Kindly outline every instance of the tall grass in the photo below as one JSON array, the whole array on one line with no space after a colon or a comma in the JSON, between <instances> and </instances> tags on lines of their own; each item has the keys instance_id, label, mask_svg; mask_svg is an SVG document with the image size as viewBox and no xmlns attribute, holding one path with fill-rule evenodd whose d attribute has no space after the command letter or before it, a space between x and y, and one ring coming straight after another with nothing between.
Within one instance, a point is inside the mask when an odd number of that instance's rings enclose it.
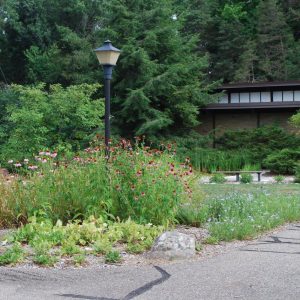
<instances>
[{"instance_id":1,"label":"tall grass","mask_svg":"<svg viewBox=\"0 0 300 300\"><path fill-rule=\"evenodd\" d=\"M246 166L250 167L253 163L250 154L244 151L239 152L237 151L224 151L213 149L196 148L189 151L186 155L190 156L193 167L197 170L203 172L225 171L229 171L240 170ZM253 168L259 168L260 170L260 165L256 164Z\"/></svg>"}]
</instances>

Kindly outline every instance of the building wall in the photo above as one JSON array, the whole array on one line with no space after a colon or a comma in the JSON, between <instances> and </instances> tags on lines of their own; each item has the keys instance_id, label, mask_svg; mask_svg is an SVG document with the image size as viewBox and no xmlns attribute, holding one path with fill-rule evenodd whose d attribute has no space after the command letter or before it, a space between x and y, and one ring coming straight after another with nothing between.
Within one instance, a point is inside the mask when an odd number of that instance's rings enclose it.
<instances>
[{"instance_id":1,"label":"building wall","mask_svg":"<svg viewBox=\"0 0 300 300\"><path fill-rule=\"evenodd\" d=\"M289 131L295 131L295 128L289 125L288 121L291 116L296 113L293 111L287 111L259 112L252 110L245 110L241 111L220 111L212 112L208 111L200 115L200 119L202 123L197 127L197 131L203 134L207 134L213 130L213 124L215 121L216 135L222 135L225 131L230 130L252 129L258 127L258 123L260 126L269 125L277 125L287 129Z\"/></svg>"}]
</instances>

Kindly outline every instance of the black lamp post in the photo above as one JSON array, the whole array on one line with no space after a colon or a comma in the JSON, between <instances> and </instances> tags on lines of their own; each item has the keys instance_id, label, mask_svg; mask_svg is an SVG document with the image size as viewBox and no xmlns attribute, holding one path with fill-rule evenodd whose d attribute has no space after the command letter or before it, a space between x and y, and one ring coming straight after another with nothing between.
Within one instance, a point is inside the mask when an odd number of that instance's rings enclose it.
<instances>
[{"instance_id":1,"label":"black lamp post","mask_svg":"<svg viewBox=\"0 0 300 300\"><path fill-rule=\"evenodd\" d=\"M113 68L116 64L119 57L121 51L113 46L111 42L107 39L101 47L94 50L96 54L100 64L103 66L105 98L105 135L106 155L108 160L110 153L110 147L109 143L110 137L110 82L112 78L112 74Z\"/></svg>"}]
</instances>

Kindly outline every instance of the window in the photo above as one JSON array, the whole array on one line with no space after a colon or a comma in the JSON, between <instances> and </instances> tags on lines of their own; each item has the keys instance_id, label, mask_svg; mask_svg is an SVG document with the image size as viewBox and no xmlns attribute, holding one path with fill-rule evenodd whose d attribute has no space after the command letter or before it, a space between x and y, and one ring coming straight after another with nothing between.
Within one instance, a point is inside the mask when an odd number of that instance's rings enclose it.
<instances>
[{"instance_id":1,"label":"window","mask_svg":"<svg viewBox=\"0 0 300 300\"><path fill-rule=\"evenodd\" d=\"M231 103L239 103L239 93L232 93L231 96Z\"/></svg>"},{"instance_id":2,"label":"window","mask_svg":"<svg viewBox=\"0 0 300 300\"><path fill-rule=\"evenodd\" d=\"M273 94L273 102L282 102L282 91L274 91Z\"/></svg>"},{"instance_id":3,"label":"window","mask_svg":"<svg viewBox=\"0 0 300 300\"><path fill-rule=\"evenodd\" d=\"M293 91L284 91L283 94L283 101L293 101Z\"/></svg>"},{"instance_id":4,"label":"window","mask_svg":"<svg viewBox=\"0 0 300 300\"><path fill-rule=\"evenodd\" d=\"M255 103L260 102L260 93L258 92L252 92L250 95L251 102Z\"/></svg>"},{"instance_id":5,"label":"window","mask_svg":"<svg viewBox=\"0 0 300 300\"><path fill-rule=\"evenodd\" d=\"M294 91L294 101L300 101L300 91Z\"/></svg>"},{"instance_id":6,"label":"window","mask_svg":"<svg viewBox=\"0 0 300 300\"><path fill-rule=\"evenodd\" d=\"M261 92L261 102L271 102L271 97L270 92Z\"/></svg>"},{"instance_id":7,"label":"window","mask_svg":"<svg viewBox=\"0 0 300 300\"><path fill-rule=\"evenodd\" d=\"M240 103L249 103L250 101L250 94L248 93L240 93Z\"/></svg>"},{"instance_id":8,"label":"window","mask_svg":"<svg viewBox=\"0 0 300 300\"><path fill-rule=\"evenodd\" d=\"M228 103L228 95L227 94L222 96L221 96L219 100L219 103Z\"/></svg>"}]
</instances>

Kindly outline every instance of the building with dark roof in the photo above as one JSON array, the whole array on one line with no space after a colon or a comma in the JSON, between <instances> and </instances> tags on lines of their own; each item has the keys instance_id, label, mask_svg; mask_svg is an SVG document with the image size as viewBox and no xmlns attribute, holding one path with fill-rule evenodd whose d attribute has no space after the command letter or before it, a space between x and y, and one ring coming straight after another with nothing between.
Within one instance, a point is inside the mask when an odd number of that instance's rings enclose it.
<instances>
[{"instance_id":1,"label":"building with dark roof","mask_svg":"<svg viewBox=\"0 0 300 300\"><path fill-rule=\"evenodd\" d=\"M255 128L265 125L278 125L289 130L293 130L288 121L290 117L300 109L300 81L288 81L284 82L268 82L246 83L227 84L220 87L217 92L221 93L218 103L211 104L205 107L201 112L201 120L202 124L198 127L199 131L204 134L214 131L218 134L222 134L225 130L234 130Z\"/></svg>"}]
</instances>

